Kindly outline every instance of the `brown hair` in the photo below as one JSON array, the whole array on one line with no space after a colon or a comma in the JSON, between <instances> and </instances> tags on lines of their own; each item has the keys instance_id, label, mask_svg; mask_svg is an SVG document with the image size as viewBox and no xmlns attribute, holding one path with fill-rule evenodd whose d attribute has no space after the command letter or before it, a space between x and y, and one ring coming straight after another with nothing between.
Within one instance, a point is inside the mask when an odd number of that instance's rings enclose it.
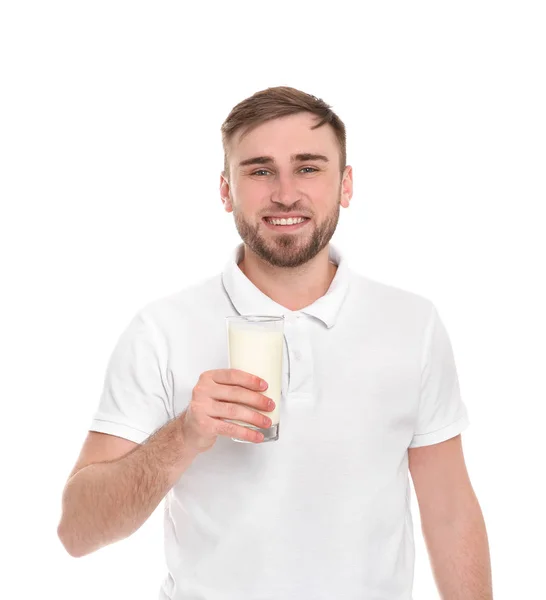
<instances>
[{"instance_id":1,"label":"brown hair","mask_svg":"<svg viewBox=\"0 0 546 600\"><path fill-rule=\"evenodd\" d=\"M285 86L278 86L260 91L236 105L231 111L221 127L222 141L224 152L224 174L229 180L229 167L228 158L229 144L237 131L243 130L242 137L261 124L270 120L306 111L319 116L320 122L311 128L315 129L326 123L333 127L340 149L340 170L342 174L346 164L346 132L344 123L340 119L323 100L294 88Z\"/></svg>"}]
</instances>

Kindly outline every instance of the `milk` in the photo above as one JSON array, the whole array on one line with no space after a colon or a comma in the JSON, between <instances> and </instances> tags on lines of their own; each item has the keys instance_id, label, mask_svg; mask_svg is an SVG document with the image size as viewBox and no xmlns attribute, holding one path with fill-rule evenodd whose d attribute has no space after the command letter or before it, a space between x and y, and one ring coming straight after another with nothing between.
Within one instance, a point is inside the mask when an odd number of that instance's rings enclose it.
<instances>
[{"instance_id":1,"label":"milk","mask_svg":"<svg viewBox=\"0 0 546 600\"><path fill-rule=\"evenodd\" d=\"M283 347L284 342L283 332L264 329L255 326L251 327L242 323L230 323L228 329L229 367L241 370L257 376L263 379L268 383L268 387L262 394L273 399L276 405L274 410L270 412L260 410L252 406L250 408L267 416L272 420L272 426L279 424L280 411ZM232 420L237 424L249 427L250 423Z\"/></svg>"}]
</instances>

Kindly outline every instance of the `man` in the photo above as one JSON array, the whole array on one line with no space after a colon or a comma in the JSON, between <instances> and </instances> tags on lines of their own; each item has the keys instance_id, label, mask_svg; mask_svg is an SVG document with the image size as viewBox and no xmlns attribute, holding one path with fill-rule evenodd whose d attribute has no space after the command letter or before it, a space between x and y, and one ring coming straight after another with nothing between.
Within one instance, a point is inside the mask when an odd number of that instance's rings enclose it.
<instances>
[{"instance_id":1,"label":"man","mask_svg":"<svg viewBox=\"0 0 546 600\"><path fill-rule=\"evenodd\" d=\"M287 86L261 91L234 107L222 127L225 162L220 181L221 198L242 239L221 275L143 307L123 332L109 362L101 401L79 458L64 491L59 536L71 556L82 556L134 533L166 496L165 528L168 574L160 589L161 600L288 599L411 600L414 550L408 471L412 477L418 500L423 530L440 596L447 600L492 599L489 551L484 520L465 467L460 435L470 422L461 398L450 340L434 305L421 296L376 282L351 271L341 252L329 243L338 222L340 207L348 208L352 197L352 168L346 165L345 126L325 102ZM259 430L271 425L260 411L271 411L266 387L255 375L227 368L225 316L241 314L284 315L286 341L279 440L265 444ZM233 424L226 419L244 421L255 428ZM236 444L231 436L255 443Z\"/></svg>"}]
</instances>

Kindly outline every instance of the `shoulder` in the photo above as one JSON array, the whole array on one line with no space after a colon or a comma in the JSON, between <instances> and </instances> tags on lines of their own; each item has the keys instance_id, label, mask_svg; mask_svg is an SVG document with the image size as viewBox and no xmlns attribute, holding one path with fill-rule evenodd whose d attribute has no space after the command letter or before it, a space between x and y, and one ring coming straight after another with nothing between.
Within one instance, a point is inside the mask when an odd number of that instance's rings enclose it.
<instances>
[{"instance_id":1,"label":"shoulder","mask_svg":"<svg viewBox=\"0 0 546 600\"><path fill-rule=\"evenodd\" d=\"M220 274L187 286L173 293L155 299L142 306L138 312L138 316L153 327L166 335L175 331L180 331L180 327L187 327L218 312L223 314L226 310L226 298L223 288Z\"/></svg>"},{"instance_id":2,"label":"shoulder","mask_svg":"<svg viewBox=\"0 0 546 600\"><path fill-rule=\"evenodd\" d=\"M384 283L354 271L350 271L350 284L351 296L355 309L371 311L375 315L382 315L386 318L397 321L402 320L409 320L414 322L427 323L435 309L432 301L423 295L400 287Z\"/></svg>"}]
</instances>

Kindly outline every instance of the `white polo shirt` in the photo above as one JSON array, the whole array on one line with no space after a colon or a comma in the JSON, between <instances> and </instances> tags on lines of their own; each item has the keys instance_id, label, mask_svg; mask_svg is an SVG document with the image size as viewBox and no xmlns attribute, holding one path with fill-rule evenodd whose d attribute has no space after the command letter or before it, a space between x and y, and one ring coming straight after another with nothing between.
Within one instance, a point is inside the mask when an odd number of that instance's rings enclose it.
<instances>
[{"instance_id":1,"label":"white polo shirt","mask_svg":"<svg viewBox=\"0 0 546 600\"><path fill-rule=\"evenodd\" d=\"M407 448L436 444L459 434L469 424L466 407L461 399L454 358L448 335L433 304L424 297L371 280L350 270L340 251L330 243L330 260L339 265L328 293L303 310L291 311L279 305L256 288L237 266L242 254L242 244L235 249L223 273L177 293L149 303L136 314L119 339L108 364L102 396L90 429L140 442L184 410L191 399L192 389L203 371L228 367L225 316L248 314L285 315L285 353L278 441L261 444L242 444L220 435L212 448L198 456L165 497L165 548L168 573L160 589L160 600L412 600L414 548Z\"/></svg>"}]
</instances>

